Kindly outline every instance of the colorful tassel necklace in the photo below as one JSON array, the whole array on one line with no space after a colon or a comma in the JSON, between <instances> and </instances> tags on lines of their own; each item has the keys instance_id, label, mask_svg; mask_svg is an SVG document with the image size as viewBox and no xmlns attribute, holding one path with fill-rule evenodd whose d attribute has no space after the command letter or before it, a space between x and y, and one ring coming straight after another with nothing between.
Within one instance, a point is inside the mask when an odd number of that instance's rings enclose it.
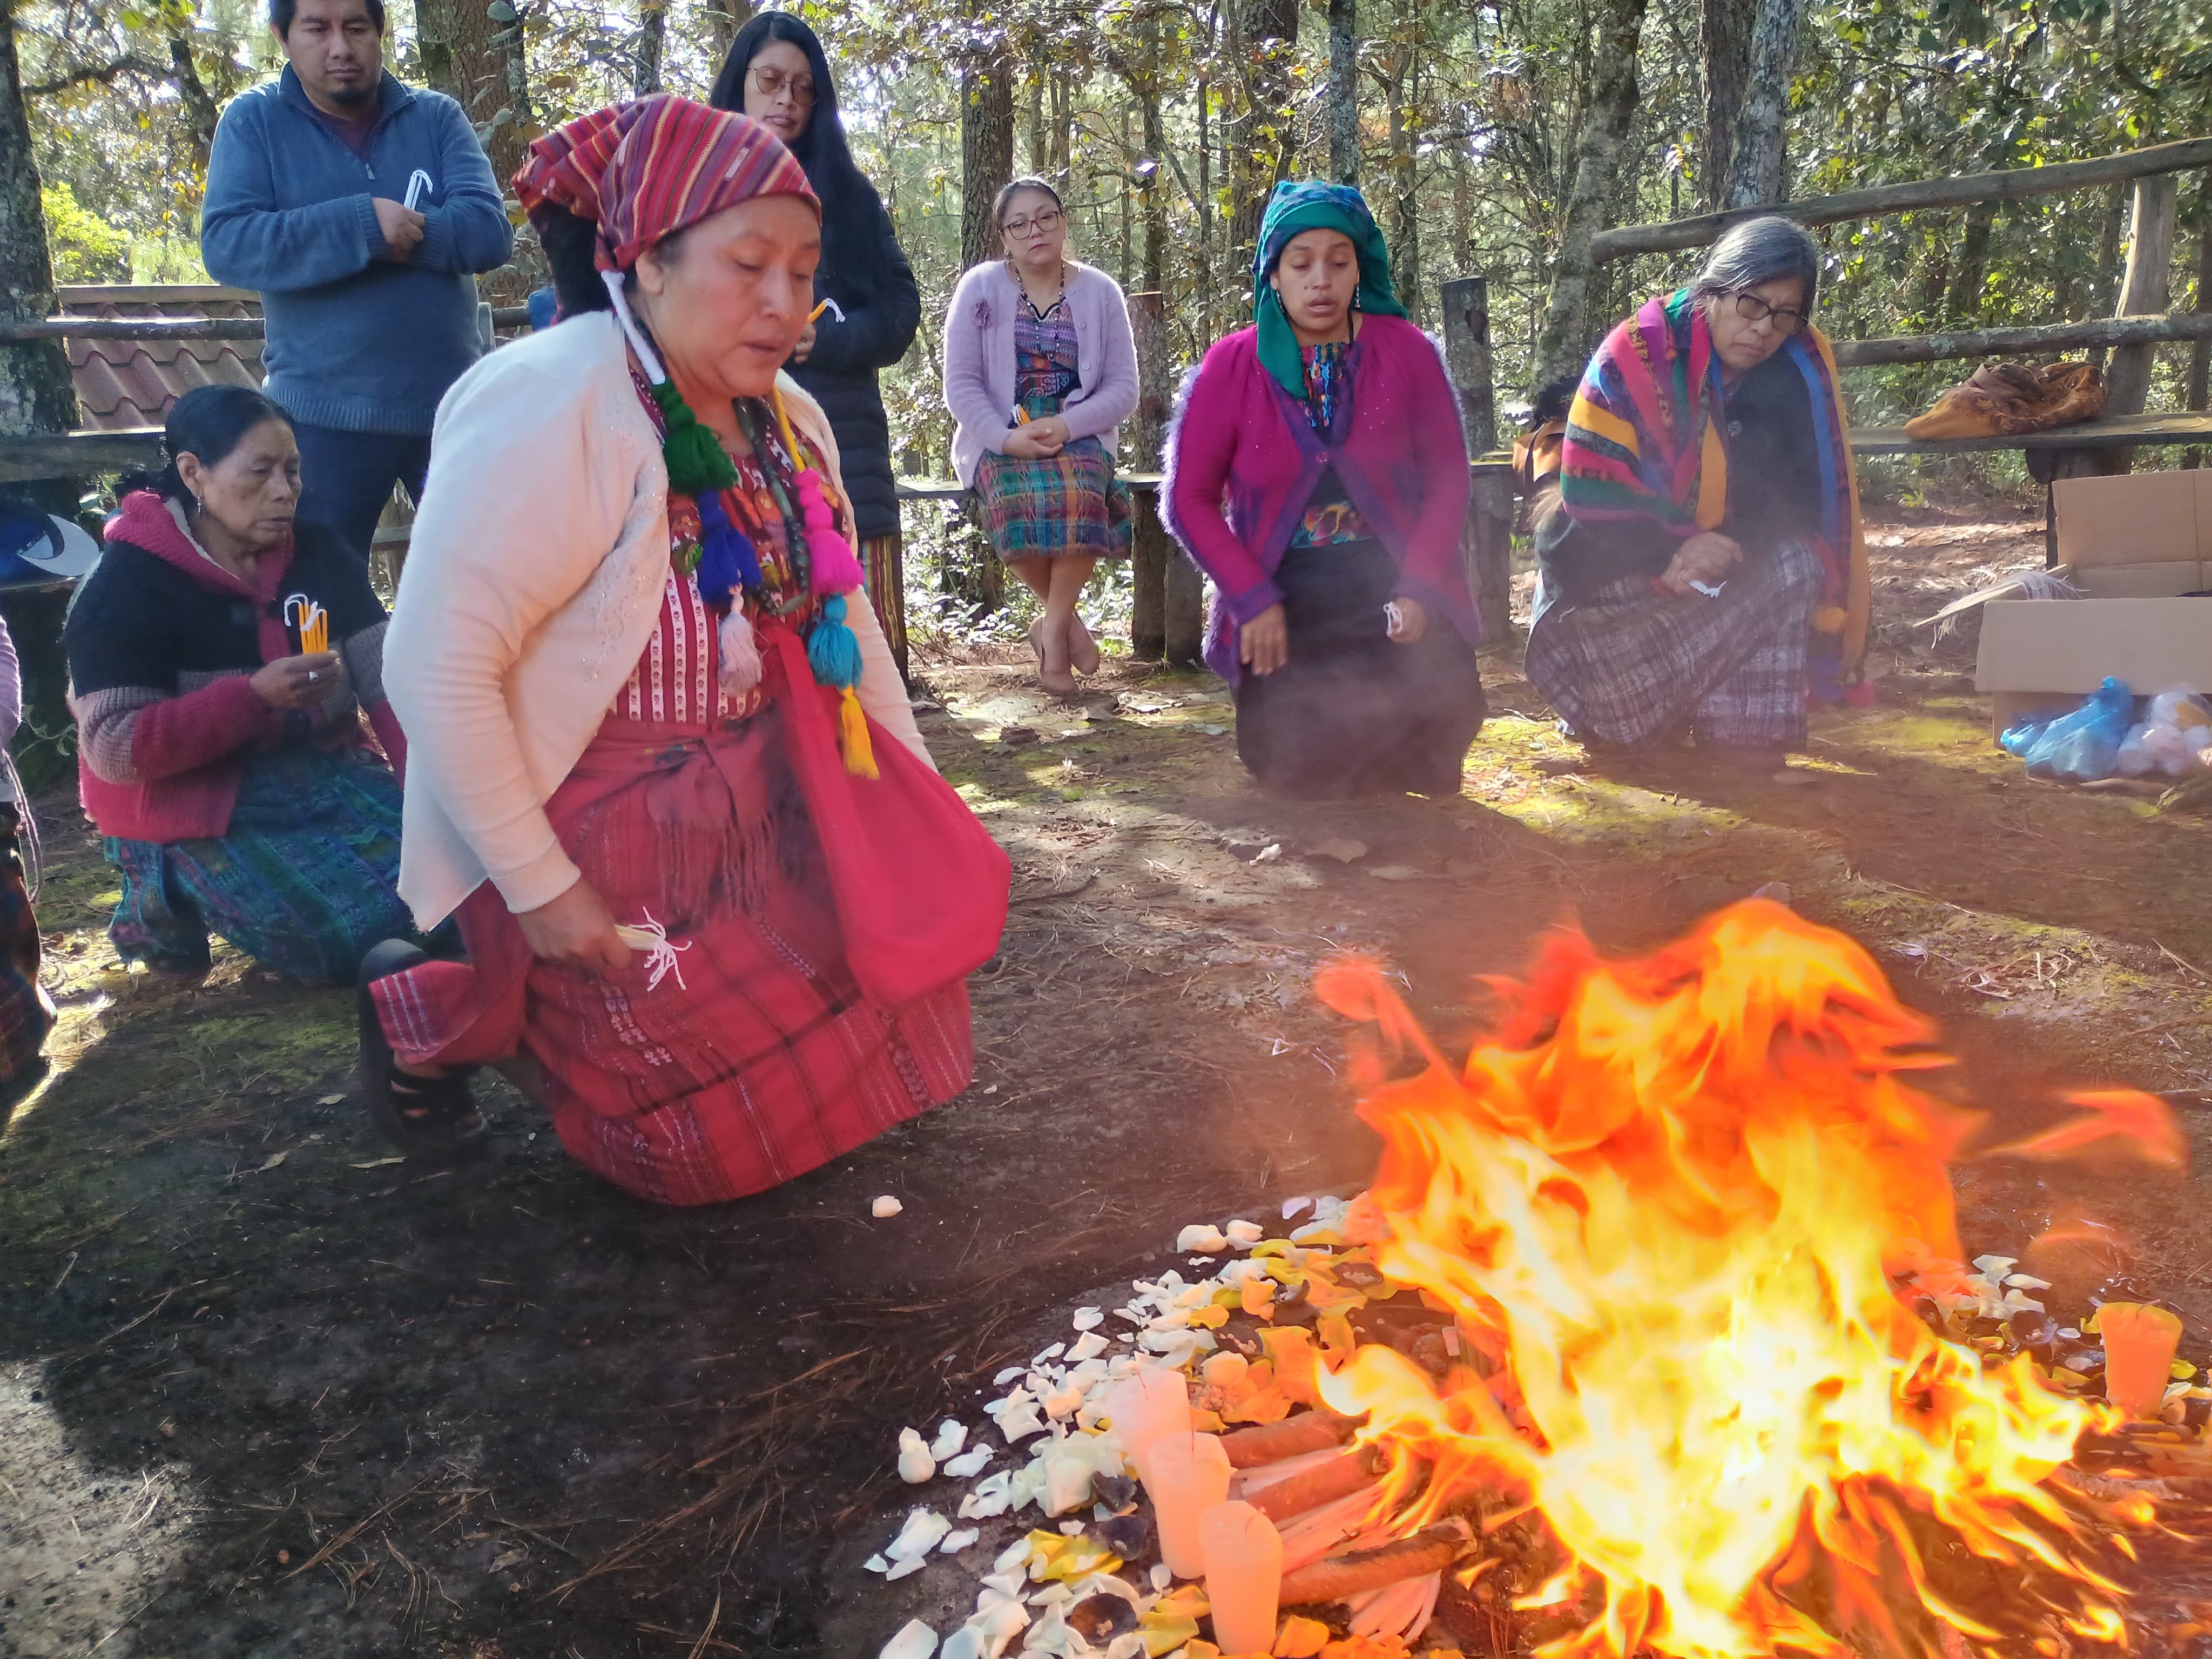
<instances>
[{"instance_id":1,"label":"colorful tassel necklace","mask_svg":"<svg viewBox=\"0 0 2212 1659\"><path fill-rule=\"evenodd\" d=\"M865 576L849 544L837 530L824 479L798 441L778 386L769 398L783 451L794 474L795 503L769 457L769 434L744 404L732 408L755 453L784 526L788 569L764 571L759 550L730 516L731 495L739 483L735 465L674 386L641 325L628 307L621 273L603 273L618 322L644 370L650 394L663 419L663 453L671 492L695 501L700 531L695 544L678 548L678 567L696 577L702 600L725 613L719 632L722 684L738 696L758 684L763 669L747 605L749 599L766 615L782 619L819 602L807 635L807 658L815 680L840 690L840 747L848 772L872 780L878 775L866 718L856 695L863 668L857 639L847 622L848 593L864 587Z\"/></svg>"}]
</instances>

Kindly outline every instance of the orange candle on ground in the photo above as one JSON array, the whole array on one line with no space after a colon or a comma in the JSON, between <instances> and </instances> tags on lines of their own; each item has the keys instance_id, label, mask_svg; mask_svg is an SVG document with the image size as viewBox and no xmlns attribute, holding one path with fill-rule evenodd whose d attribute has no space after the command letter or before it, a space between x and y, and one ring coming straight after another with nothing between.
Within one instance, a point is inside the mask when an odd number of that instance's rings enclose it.
<instances>
[{"instance_id":1,"label":"orange candle on ground","mask_svg":"<svg viewBox=\"0 0 2212 1659\"><path fill-rule=\"evenodd\" d=\"M1226 1501L1207 1510L1200 1520L1206 1585L1217 1644L1224 1655L1268 1655L1273 1645L1282 1576L1283 1544L1275 1524L1249 1504Z\"/></svg>"},{"instance_id":2,"label":"orange candle on ground","mask_svg":"<svg viewBox=\"0 0 2212 1659\"><path fill-rule=\"evenodd\" d=\"M1146 1453L1157 1441L1170 1435L1187 1435L1191 1429L1188 1384L1181 1371L1160 1365L1127 1376L1115 1385L1108 1395L1106 1414L1127 1459L1141 1479L1146 1472Z\"/></svg>"},{"instance_id":3,"label":"orange candle on ground","mask_svg":"<svg viewBox=\"0 0 2212 1659\"><path fill-rule=\"evenodd\" d=\"M1152 1501L1163 1561L1177 1578L1197 1578L1206 1568L1200 1525L1205 1512L1225 1501L1231 1471L1227 1456L1217 1435L1185 1433L1161 1437L1150 1447L1146 1463L1145 1486Z\"/></svg>"},{"instance_id":4,"label":"orange candle on ground","mask_svg":"<svg viewBox=\"0 0 2212 1659\"><path fill-rule=\"evenodd\" d=\"M2144 1304L2107 1303L2097 1313L2097 1328L2105 1344L2106 1395L2111 1402L2136 1419L2156 1417L2160 1408L2183 1328L2181 1318L2166 1310Z\"/></svg>"}]
</instances>

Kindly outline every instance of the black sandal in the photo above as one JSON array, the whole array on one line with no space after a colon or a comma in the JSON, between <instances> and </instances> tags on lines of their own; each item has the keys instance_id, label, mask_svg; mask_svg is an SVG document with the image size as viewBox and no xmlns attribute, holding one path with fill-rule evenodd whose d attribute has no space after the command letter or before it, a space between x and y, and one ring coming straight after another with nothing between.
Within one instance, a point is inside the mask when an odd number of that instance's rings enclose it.
<instances>
[{"instance_id":1,"label":"black sandal","mask_svg":"<svg viewBox=\"0 0 2212 1659\"><path fill-rule=\"evenodd\" d=\"M460 1068L438 1077L419 1077L399 1070L368 988L375 981L406 970L430 959L424 951L407 941L394 939L379 944L362 960L356 981L362 1093L372 1121L385 1139L407 1158L423 1161L448 1161L477 1146L486 1129L471 1094L468 1079L477 1067Z\"/></svg>"}]
</instances>

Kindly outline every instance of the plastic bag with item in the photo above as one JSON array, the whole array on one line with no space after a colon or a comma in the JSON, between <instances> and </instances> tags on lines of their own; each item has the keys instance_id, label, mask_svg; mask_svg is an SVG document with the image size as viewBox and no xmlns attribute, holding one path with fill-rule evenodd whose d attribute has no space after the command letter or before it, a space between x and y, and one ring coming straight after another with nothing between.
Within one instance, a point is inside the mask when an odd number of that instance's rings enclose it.
<instances>
[{"instance_id":1,"label":"plastic bag with item","mask_svg":"<svg viewBox=\"0 0 2212 1659\"><path fill-rule=\"evenodd\" d=\"M2118 751L2118 770L2121 775L2139 776L2156 772L2177 777L2201 764L2200 757L2212 744L2212 705L2190 688L2176 686L2157 695L2146 707L2142 720L2131 729Z\"/></svg>"},{"instance_id":2,"label":"plastic bag with item","mask_svg":"<svg viewBox=\"0 0 2212 1659\"><path fill-rule=\"evenodd\" d=\"M2031 776L2082 782L2110 778L2118 771L2119 750L2133 723L2134 698L2126 685L2109 676L2081 708L2051 720L2022 721L2003 732L1999 742L2006 750L2026 762Z\"/></svg>"}]
</instances>

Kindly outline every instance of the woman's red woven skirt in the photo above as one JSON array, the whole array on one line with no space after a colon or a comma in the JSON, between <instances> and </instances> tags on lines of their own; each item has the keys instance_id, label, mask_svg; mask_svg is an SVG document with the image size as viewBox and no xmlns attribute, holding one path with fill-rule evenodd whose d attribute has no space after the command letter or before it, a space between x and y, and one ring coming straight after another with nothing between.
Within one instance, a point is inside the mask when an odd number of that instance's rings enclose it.
<instances>
[{"instance_id":1,"label":"woman's red woven skirt","mask_svg":"<svg viewBox=\"0 0 2212 1659\"><path fill-rule=\"evenodd\" d=\"M711 731L611 717L546 809L563 847L621 923L662 926L676 951L673 969L651 986L645 952L618 978L537 961L490 883L477 889L458 913L467 961L428 963L372 986L386 1039L405 1063L455 1065L504 1060L526 1046L540 1064L556 1130L573 1157L628 1192L659 1203L690 1206L742 1197L798 1176L961 1091L973 1077L972 1033L964 980L894 1007L868 1003L848 969L820 847L787 760L781 711L772 705Z\"/></svg>"}]
</instances>

